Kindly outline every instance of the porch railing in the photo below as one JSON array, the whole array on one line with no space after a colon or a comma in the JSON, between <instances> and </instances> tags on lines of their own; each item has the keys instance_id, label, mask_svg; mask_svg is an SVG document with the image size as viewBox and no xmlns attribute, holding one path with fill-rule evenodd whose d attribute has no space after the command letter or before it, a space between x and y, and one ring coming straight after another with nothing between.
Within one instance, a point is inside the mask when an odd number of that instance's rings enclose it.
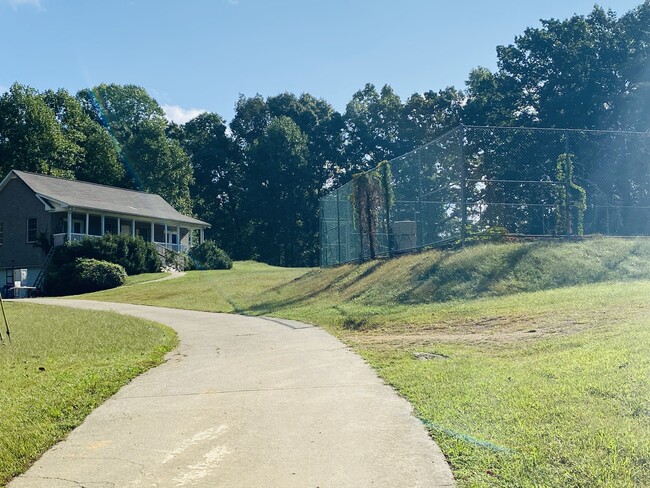
<instances>
[{"instance_id":1,"label":"porch railing","mask_svg":"<svg viewBox=\"0 0 650 488\"><path fill-rule=\"evenodd\" d=\"M189 251L189 246L181 244L163 243L153 241L156 247L159 252L163 252L167 250L175 252L181 252L185 253Z\"/></svg>"},{"instance_id":2,"label":"porch railing","mask_svg":"<svg viewBox=\"0 0 650 488\"><path fill-rule=\"evenodd\" d=\"M175 252L183 252L185 253L189 251L189 246L182 244L178 244L157 242L153 241L154 244L159 252L167 250ZM57 234L53 234L53 244L55 248L62 245L67 241L67 233L59 233ZM85 238L99 238L102 236L73 233L70 236L70 242L78 242Z\"/></svg>"},{"instance_id":3,"label":"porch railing","mask_svg":"<svg viewBox=\"0 0 650 488\"><path fill-rule=\"evenodd\" d=\"M62 245L66 242L67 238L67 233L59 233L57 234L53 234L53 244L55 248ZM70 237L70 242L76 242L80 241L85 238L97 238L102 237L96 235L72 233Z\"/></svg>"}]
</instances>

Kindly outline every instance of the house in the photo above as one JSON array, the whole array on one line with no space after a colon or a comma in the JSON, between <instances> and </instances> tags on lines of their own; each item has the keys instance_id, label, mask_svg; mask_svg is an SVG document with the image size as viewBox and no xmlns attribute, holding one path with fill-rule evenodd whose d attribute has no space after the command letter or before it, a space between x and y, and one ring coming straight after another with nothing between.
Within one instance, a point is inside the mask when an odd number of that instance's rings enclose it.
<instances>
[{"instance_id":1,"label":"house","mask_svg":"<svg viewBox=\"0 0 650 488\"><path fill-rule=\"evenodd\" d=\"M32 286L42 267L46 257L43 246L39 246L44 240L55 246L61 245L66 241L74 241L91 236L101 236L107 233L134 235L154 243L157 247L177 251L187 251L197 240L202 243L208 223L180 214L159 195L138 191L20 171L12 170L0 183L0 272L4 271L7 285L12 283L14 269L28 269L28 276L23 285Z\"/></svg>"}]
</instances>

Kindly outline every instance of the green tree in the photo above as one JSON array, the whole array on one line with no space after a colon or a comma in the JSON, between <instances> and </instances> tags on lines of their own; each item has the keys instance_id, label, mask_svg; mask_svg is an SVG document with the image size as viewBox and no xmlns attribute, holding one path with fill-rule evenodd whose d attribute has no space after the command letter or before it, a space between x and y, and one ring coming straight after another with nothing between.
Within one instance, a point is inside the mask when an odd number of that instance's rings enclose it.
<instances>
[{"instance_id":1,"label":"green tree","mask_svg":"<svg viewBox=\"0 0 650 488\"><path fill-rule=\"evenodd\" d=\"M315 264L318 251L318 198L328 186L336 184L341 173L343 150L343 118L325 101L306 94L298 96L287 92L265 99L258 95L252 98L240 97L236 107L236 114L230 125L233 140L240 153L234 157L238 167L225 179L232 180L235 189L241 188L241 198L236 199L238 214L242 218L239 248L267 262L302 265ZM234 256L236 251L228 249Z\"/></svg>"},{"instance_id":2,"label":"green tree","mask_svg":"<svg viewBox=\"0 0 650 488\"><path fill-rule=\"evenodd\" d=\"M428 91L422 94L414 93L405 103L403 109L403 118L401 132L401 138L403 142L403 148L406 152L433 140L440 135L456 127L460 122L461 109L464 98L463 93L453 87L448 87L438 92Z\"/></svg>"},{"instance_id":3,"label":"green tree","mask_svg":"<svg viewBox=\"0 0 650 488\"><path fill-rule=\"evenodd\" d=\"M120 186L124 183L125 171L119 159L119 149L116 142L104 128L90 118L83 109L78 99L70 95L67 91L61 89L56 92L49 90L43 94L43 98L54 114L66 139L76 148L68 154L71 159L69 163L76 179L111 185Z\"/></svg>"},{"instance_id":4,"label":"green tree","mask_svg":"<svg viewBox=\"0 0 650 488\"><path fill-rule=\"evenodd\" d=\"M292 119L284 116L272 119L265 134L255 141L248 152L248 178L249 217L254 224L253 241L256 252L262 261L285 266L313 265L317 262L318 252L318 210L319 183L316 172L310 162L307 137Z\"/></svg>"},{"instance_id":5,"label":"green tree","mask_svg":"<svg viewBox=\"0 0 650 488\"><path fill-rule=\"evenodd\" d=\"M241 152L234 140L228 134L224 120L216 113L204 113L186 123L180 130L179 140L191 159L194 171L194 182L190 188L195 212L201 219L213 224L207 235L216 241L220 246L237 259L247 259L251 257L250 236L250 226L246 221L243 214L245 169Z\"/></svg>"},{"instance_id":6,"label":"green tree","mask_svg":"<svg viewBox=\"0 0 650 488\"><path fill-rule=\"evenodd\" d=\"M482 77L483 90L474 90L471 94L484 99L490 93L497 96L491 103L499 102L499 112L506 122L521 125L535 124L550 127L603 128L615 126L616 102L619 94L625 90L626 81L622 75L622 68L629 54L614 13L596 6L588 16L575 15L565 20L541 20L542 28L529 28L510 45L497 47L499 71L492 81L495 91L490 88L487 77ZM471 85L477 87L477 79L470 78Z\"/></svg>"},{"instance_id":7,"label":"green tree","mask_svg":"<svg viewBox=\"0 0 650 488\"><path fill-rule=\"evenodd\" d=\"M128 186L159 194L178 210L185 213L191 212L192 208L189 187L193 180L192 169L190 159L178 142L167 135L167 123L162 109L158 104L143 88L133 85L102 84L93 88L80 91L78 97L89 116L108 130L115 138L120 148L120 159L128 174Z\"/></svg>"},{"instance_id":8,"label":"green tree","mask_svg":"<svg viewBox=\"0 0 650 488\"><path fill-rule=\"evenodd\" d=\"M54 113L40 94L32 88L14 83L7 92L0 96L0 168L3 175L12 169L17 169L59 176L70 177L74 176L74 165L80 151L79 147L67 138Z\"/></svg>"},{"instance_id":9,"label":"green tree","mask_svg":"<svg viewBox=\"0 0 650 488\"><path fill-rule=\"evenodd\" d=\"M406 152L408 146L404 144L401 134L403 118L403 105L400 99L389 85L385 85L379 94L373 84L367 84L364 88L354 94L351 101L347 104L344 116L347 165L346 169L351 172L361 170L366 170L375 166L382 160L390 159Z\"/></svg>"}]
</instances>

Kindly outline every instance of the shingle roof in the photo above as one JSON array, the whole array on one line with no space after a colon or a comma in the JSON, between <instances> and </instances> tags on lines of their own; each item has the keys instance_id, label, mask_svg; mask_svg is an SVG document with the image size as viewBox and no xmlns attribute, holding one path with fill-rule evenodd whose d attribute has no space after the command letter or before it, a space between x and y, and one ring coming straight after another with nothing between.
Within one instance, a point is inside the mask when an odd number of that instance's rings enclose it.
<instances>
[{"instance_id":1,"label":"shingle roof","mask_svg":"<svg viewBox=\"0 0 650 488\"><path fill-rule=\"evenodd\" d=\"M209 224L194 218L183 215L177 211L159 195L80 181L65 179L44 175L15 170L11 171L37 194L47 199L51 199L76 209L95 210L104 212L156 219L203 226L209 226Z\"/></svg>"}]
</instances>

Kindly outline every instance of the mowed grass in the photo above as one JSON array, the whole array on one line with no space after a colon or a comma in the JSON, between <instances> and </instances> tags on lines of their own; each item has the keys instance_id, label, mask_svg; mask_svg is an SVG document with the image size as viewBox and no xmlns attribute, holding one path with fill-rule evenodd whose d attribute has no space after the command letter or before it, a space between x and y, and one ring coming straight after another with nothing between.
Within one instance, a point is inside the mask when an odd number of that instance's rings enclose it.
<instances>
[{"instance_id":1,"label":"mowed grass","mask_svg":"<svg viewBox=\"0 0 650 488\"><path fill-rule=\"evenodd\" d=\"M126 282L125 284L126 286L138 284L158 280L167 277L171 275L171 273L165 272L159 272L157 273L144 273L137 275L127 276Z\"/></svg>"},{"instance_id":2,"label":"mowed grass","mask_svg":"<svg viewBox=\"0 0 650 488\"><path fill-rule=\"evenodd\" d=\"M0 486L24 470L48 448L63 438L95 408L131 379L162 361L165 353L175 347L177 341L175 333L169 328L152 322L107 312L85 311L13 302L4 304L11 328L12 342L0 347Z\"/></svg>"},{"instance_id":3,"label":"mowed grass","mask_svg":"<svg viewBox=\"0 0 650 488\"><path fill-rule=\"evenodd\" d=\"M231 271L189 273L185 278L93 294L90 298L215 311L270 315L300 320L323 326L362 354L384 379L408 399L446 455L460 486L613 486L650 486L650 286L650 243L644 241L599 239L569 244L538 243L476 246L456 253L434 251L395 259L321 270L282 269L254 263L237 263Z\"/></svg>"}]
</instances>

